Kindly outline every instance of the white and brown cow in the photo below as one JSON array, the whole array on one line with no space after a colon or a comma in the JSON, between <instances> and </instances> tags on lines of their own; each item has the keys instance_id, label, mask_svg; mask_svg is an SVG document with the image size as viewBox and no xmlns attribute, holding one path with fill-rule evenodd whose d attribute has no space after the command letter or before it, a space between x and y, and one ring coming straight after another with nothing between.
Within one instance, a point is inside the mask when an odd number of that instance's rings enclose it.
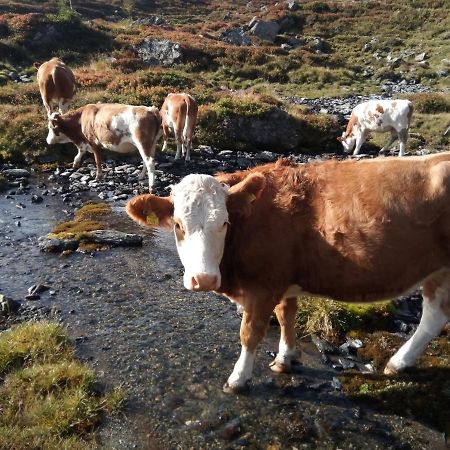
<instances>
[{"instance_id":1,"label":"white and brown cow","mask_svg":"<svg viewBox=\"0 0 450 450\"><path fill-rule=\"evenodd\" d=\"M47 144L67 143L71 142L76 145L78 152L73 163L73 168L79 168L83 155L87 152L94 154L97 171L97 179L102 179L101 154L101 147L120 153L130 153L138 150L143 160L143 169L139 178L143 179L148 171L149 190L151 191L155 176L155 152L156 144L161 134L161 118L157 107L134 106L117 104L88 104L76 110L63 115L54 112L50 115L48 124L49 132L47 138Z\"/></svg>"},{"instance_id":2,"label":"white and brown cow","mask_svg":"<svg viewBox=\"0 0 450 450\"><path fill-rule=\"evenodd\" d=\"M192 149L192 141L195 127L197 123L198 105L196 101L191 95L182 93L170 93L166 98L160 110L162 121L164 141L162 151L166 150L170 132L172 130L176 139L177 149L175 159L179 159L183 155L186 160L190 160L190 153Z\"/></svg>"},{"instance_id":3,"label":"white and brown cow","mask_svg":"<svg viewBox=\"0 0 450 450\"><path fill-rule=\"evenodd\" d=\"M400 143L399 156L404 156L413 109L412 103L407 100L370 100L356 106L353 110L345 132L338 138L342 143L345 151L350 152L354 149L353 154L357 156L361 147L368 137L370 132L390 132L390 139L380 151L380 153L385 153L398 137Z\"/></svg>"},{"instance_id":4,"label":"white and brown cow","mask_svg":"<svg viewBox=\"0 0 450 450\"><path fill-rule=\"evenodd\" d=\"M262 340L271 314L275 312L281 327L279 351L271 367L276 372L288 372L296 355L296 336L294 326L297 307L296 296L303 293L353 302L367 302L399 296L418 286L423 286L423 312L420 324L414 334L389 361L384 373L391 374L413 365L426 346L442 329L450 317L450 152L432 156L362 160L330 161L296 165L286 161L280 161L233 174L220 174L216 177L191 174L173 187L171 197L159 197L148 194L135 197L128 202L127 211L132 218L144 225L165 227L174 231L179 255L185 269L184 284L187 289L198 291L216 291L245 307L240 332L242 347L241 354L225 386L226 392L242 390L251 378L257 347Z\"/></svg>"},{"instance_id":5,"label":"white and brown cow","mask_svg":"<svg viewBox=\"0 0 450 450\"><path fill-rule=\"evenodd\" d=\"M42 64L36 63L33 65L38 68L37 77L38 85L43 103L49 116L52 112L52 103L55 102L59 104L59 109L61 113L66 113L76 90L76 83L74 74L69 67L56 57Z\"/></svg>"}]
</instances>

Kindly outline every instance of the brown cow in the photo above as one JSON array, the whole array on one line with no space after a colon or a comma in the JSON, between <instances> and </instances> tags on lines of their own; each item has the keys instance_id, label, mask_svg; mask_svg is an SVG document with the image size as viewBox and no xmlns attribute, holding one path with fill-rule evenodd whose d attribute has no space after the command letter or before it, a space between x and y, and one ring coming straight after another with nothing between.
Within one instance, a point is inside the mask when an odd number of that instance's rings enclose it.
<instances>
[{"instance_id":1,"label":"brown cow","mask_svg":"<svg viewBox=\"0 0 450 450\"><path fill-rule=\"evenodd\" d=\"M177 148L175 159L179 159L183 155L186 160L190 160L190 153L192 149L192 139L197 121L198 105L196 101L191 95L182 93L180 94L171 93L166 98L162 106L161 111L164 141L162 151L166 150L169 137L169 132L170 128L174 132Z\"/></svg>"},{"instance_id":2,"label":"brown cow","mask_svg":"<svg viewBox=\"0 0 450 450\"><path fill-rule=\"evenodd\" d=\"M355 302L367 302L399 296L418 286L423 286L423 312L421 322L414 334L389 361L384 373L391 374L413 365L432 338L438 335L450 317L450 152L431 156L351 161L330 161L296 165L286 161L280 161L233 174L220 174L215 177L204 175L190 175L174 186L170 197L142 195L130 200L126 211L135 220L148 226L161 226L174 230L179 254L185 269L184 284L189 290L218 292L245 307L240 330L242 352L224 388L227 392L242 390L251 378L257 347L263 338L271 313L275 312L281 327L280 351L270 367L277 372L288 372L296 355L296 337L294 325L297 306L296 297L302 293Z\"/></svg>"},{"instance_id":3,"label":"brown cow","mask_svg":"<svg viewBox=\"0 0 450 450\"><path fill-rule=\"evenodd\" d=\"M102 179L101 154L101 147L121 153L129 153L138 150L144 162L143 169L139 177L141 180L148 171L149 187L150 193L154 183L155 171L155 150L156 144L161 134L161 118L157 107L134 106L115 104L89 104L67 114L52 113L49 117L47 143L52 144L73 142L79 151L73 162L73 168L79 168L83 155L87 152L94 153L97 170L97 179Z\"/></svg>"},{"instance_id":4,"label":"brown cow","mask_svg":"<svg viewBox=\"0 0 450 450\"><path fill-rule=\"evenodd\" d=\"M76 91L76 83L74 75L70 68L59 59L55 57L39 66L38 62L33 65L38 69L37 75L37 79L43 103L47 111L47 115L53 113L51 103L55 102L59 103L59 109L61 113L67 112L70 103Z\"/></svg>"}]
</instances>

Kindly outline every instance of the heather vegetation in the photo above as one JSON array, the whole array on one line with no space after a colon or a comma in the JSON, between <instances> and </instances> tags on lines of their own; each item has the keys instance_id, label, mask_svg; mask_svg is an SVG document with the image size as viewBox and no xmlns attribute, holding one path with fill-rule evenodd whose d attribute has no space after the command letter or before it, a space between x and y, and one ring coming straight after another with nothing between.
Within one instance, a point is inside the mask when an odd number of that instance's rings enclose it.
<instances>
[{"instance_id":1,"label":"heather vegetation","mask_svg":"<svg viewBox=\"0 0 450 450\"><path fill-rule=\"evenodd\" d=\"M380 86L384 81L422 83L438 93L411 96L417 107L411 131L417 135L412 139L413 150L424 146L439 150L449 144L441 131L450 120L448 92L442 92L448 80L448 64L450 19L444 1L429 0L394 3L387 1L351 2L298 2L297 7L289 10L285 2L238 1L172 2L113 1L109 3L74 1L70 10L68 0L0 2L0 155L2 159L45 159L48 150L45 144L45 119L36 84L15 83L10 73L34 78L35 71L31 64L58 55L74 69L79 85L74 108L90 102L114 102L160 106L168 92L189 91L201 104L197 143L230 149L321 152L341 149L335 139L340 128L333 117L322 117L290 104L289 97L317 97L380 93ZM249 34L250 45L233 45L222 40L223 33L230 29L246 26L254 16L265 21L276 21L280 28L274 40L263 40ZM272 141L245 136L241 128L256 119L262 128L274 117L289 125L284 132L298 135L290 143L271 149ZM162 39L178 45L181 57L173 63L146 61L139 49L143 42ZM379 146L383 137L377 136L373 142Z\"/></svg>"}]
</instances>

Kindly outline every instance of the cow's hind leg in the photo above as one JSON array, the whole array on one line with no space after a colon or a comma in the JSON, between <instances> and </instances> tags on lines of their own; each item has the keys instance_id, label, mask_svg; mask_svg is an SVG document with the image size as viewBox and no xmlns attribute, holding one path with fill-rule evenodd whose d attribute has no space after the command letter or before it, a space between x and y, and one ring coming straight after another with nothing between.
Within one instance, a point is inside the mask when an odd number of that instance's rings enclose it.
<instances>
[{"instance_id":1,"label":"cow's hind leg","mask_svg":"<svg viewBox=\"0 0 450 450\"><path fill-rule=\"evenodd\" d=\"M385 368L384 373L389 375L394 374L406 368L414 365L416 360L423 352L431 340L439 334L447 322L450 318L450 272L444 272L436 275L428 279L423 286L423 310L421 320L417 329L413 335L397 352L389 361Z\"/></svg>"},{"instance_id":2,"label":"cow's hind leg","mask_svg":"<svg viewBox=\"0 0 450 450\"><path fill-rule=\"evenodd\" d=\"M391 133L390 137L388 141L385 145L379 152L381 154L387 152L390 147L395 141L398 137L397 133L394 129Z\"/></svg>"},{"instance_id":3,"label":"cow's hind leg","mask_svg":"<svg viewBox=\"0 0 450 450\"><path fill-rule=\"evenodd\" d=\"M408 135L408 130L406 129L403 129L398 132L400 144L399 147L399 155L397 156L401 157L404 156L406 150L406 146Z\"/></svg>"},{"instance_id":4,"label":"cow's hind leg","mask_svg":"<svg viewBox=\"0 0 450 450\"><path fill-rule=\"evenodd\" d=\"M297 309L297 300L295 296L294 298L284 298L275 308L275 312L280 325L281 333L278 353L274 361L270 364L270 368L275 372L282 373L289 373L291 370L291 363L299 359L296 349L296 343L295 320Z\"/></svg>"},{"instance_id":5,"label":"cow's hind leg","mask_svg":"<svg viewBox=\"0 0 450 450\"><path fill-rule=\"evenodd\" d=\"M235 365L233 371L229 377L223 388L224 392L229 393L238 393L246 390L250 381L252 376L257 347L264 338L266 330L274 305L269 301L265 302L263 298L261 301L256 301L251 305L249 310L245 309L243 315L241 323L240 335L242 347L240 356Z\"/></svg>"}]
</instances>

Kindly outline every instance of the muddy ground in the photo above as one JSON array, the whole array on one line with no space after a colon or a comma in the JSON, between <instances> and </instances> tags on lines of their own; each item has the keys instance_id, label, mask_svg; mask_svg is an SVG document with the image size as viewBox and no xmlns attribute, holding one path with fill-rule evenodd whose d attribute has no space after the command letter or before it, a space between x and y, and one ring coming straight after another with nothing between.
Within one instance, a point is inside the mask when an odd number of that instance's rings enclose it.
<instances>
[{"instance_id":1,"label":"muddy ground","mask_svg":"<svg viewBox=\"0 0 450 450\"><path fill-rule=\"evenodd\" d=\"M407 410L402 415L382 414L369 404L356 403L341 393L334 380L338 373L320 360L321 356L309 339L297 342L303 351L302 364L291 375L276 375L267 368L277 347L278 328L272 325L259 351L251 390L247 395L231 396L222 392L222 388L240 352L239 337L240 319L231 303L218 295L188 292L182 285L182 270L171 234L139 228L125 215L123 204L132 193L108 191L107 184L98 186L88 177L85 184L70 192L70 171L63 178L64 168L56 172L36 173L8 188L0 197L0 249L1 267L0 292L21 302L27 311L44 310L63 320L76 344L79 355L95 369L105 384L123 384L128 396L127 407L123 414L108 421L99 432L99 446L108 449L197 449L201 448L300 449L445 449L444 434L413 419ZM116 229L138 233L145 237L141 248L117 248L93 254L76 252L66 257L40 252L37 243L39 237L48 233L56 223L71 217L75 207L87 200L97 200L101 191L114 208L113 222ZM184 171L205 171L176 164L169 159L160 159L158 191L162 193ZM26 301L27 288L40 282L51 287L36 300ZM107 163L112 170L107 181L116 180L108 187L116 189L120 173L114 174L114 163ZM138 168L128 165L125 172L134 178ZM93 167L84 162L82 172L90 176ZM210 167L211 172L227 164L226 159ZM42 202L32 202L32 195L41 196Z\"/></svg>"}]
</instances>

